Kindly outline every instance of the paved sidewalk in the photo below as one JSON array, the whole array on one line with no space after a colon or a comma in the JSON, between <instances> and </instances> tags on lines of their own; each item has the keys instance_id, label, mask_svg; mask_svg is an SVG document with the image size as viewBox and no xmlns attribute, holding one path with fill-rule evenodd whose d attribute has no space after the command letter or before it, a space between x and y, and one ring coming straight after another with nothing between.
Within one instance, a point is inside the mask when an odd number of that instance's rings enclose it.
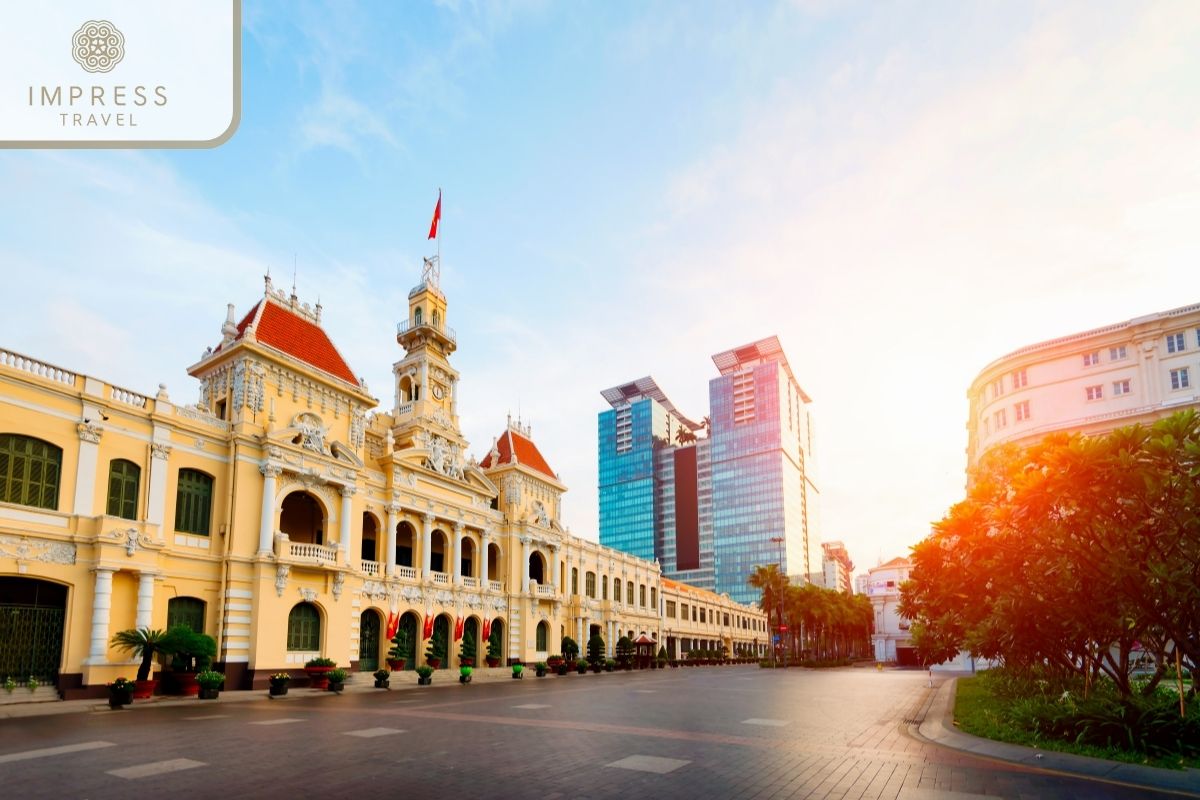
<instances>
[{"instance_id":1,"label":"paved sidewalk","mask_svg":"<svg viewBox=\"0 0 1200 800\"><path fill-rule=\"evenodd\" d=\"M985 757L1056 773L1078 775L1134 787L1174 791L1200 798L1200 770L1172 770L1044 750L990 740L965 733L955 727L953 719L954 698L957 679L943 681L933 698L922 723L913 733L926 740L947 747Z\"/></svg>"},{"instance_id":2,"label":"paved sidewalk","mask_svg":"<svg viewBox=\"0 0 1200 800\"><path fill-rule=\"evenodd\" d=\"M120 713L144 709L186 705L203 705L233 703L261 700L268 697L267 689L222 691L217 699L200 701L197 697L157 696L147 700L138 700L118 711L109 708L107 700L95 699L49 702L16 703L0 705L0 719L39 717L78 713ZM459 683L458 671L438 670L433 674L433 683L428 686L418 686L416 672L406 671L394 675L387 690L374 688L372 673L353 673L344 690L346 694L417 690L424 691L449 687L469 689ZM485 668L476 668L472 675L472 683L503 681L513 681L510 667ZM328 691L292 687L286 696L270 698L282 702L297 698L332 697L336 694ZM527 667L523 681L537 680L532 669Z\"/></svg>"}]
</instances>

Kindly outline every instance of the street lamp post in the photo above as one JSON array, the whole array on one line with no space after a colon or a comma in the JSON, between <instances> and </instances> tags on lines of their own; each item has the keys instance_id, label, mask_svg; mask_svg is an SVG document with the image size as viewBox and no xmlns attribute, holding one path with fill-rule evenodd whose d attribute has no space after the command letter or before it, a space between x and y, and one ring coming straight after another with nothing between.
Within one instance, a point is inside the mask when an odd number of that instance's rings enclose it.
<instances>
[{"instance_id":1,"label":"street lamp post","mask_svg":"<svg viewBox=\"0 0 1200 800\"><path fill-rule=\"evenodd\" d=\"M778 601L778 627L779 644L783 645L784 636L783 638L784 627L783 623L784 609L784 594L782 590L784 586L782 579L777 591ZM770 541L779 545L779 572L781 576L786 576L786 570L784 566L783 551L783 547L784 537L771 537ZM783 657L785 669L787 665L787 653L785 648ZM775 650L773 646L773 655Z\"/></svg>"}]
</instances>

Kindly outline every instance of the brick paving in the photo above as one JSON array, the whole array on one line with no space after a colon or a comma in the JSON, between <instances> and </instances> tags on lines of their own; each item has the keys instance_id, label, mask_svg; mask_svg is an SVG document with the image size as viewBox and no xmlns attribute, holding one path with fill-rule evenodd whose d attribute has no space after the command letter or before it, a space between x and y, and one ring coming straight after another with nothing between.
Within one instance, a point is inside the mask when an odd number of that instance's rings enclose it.
<instances>
[{"instance_id":1,"label":"brick paving","mask_svg":"<svg viewBox=\"0 0 1200 800\"><path fill-rule=\"evenodd\" d=\"M115 798L162 792L243 797L444 794L496 798L685 798L961 799L976 796L1024 798L1135 798L1176 796L1058 774L937 746L914 735L905 720L919 720L934 697L923 673L853 669L820 671L723 667L524 679L458 686L449 677L424 690L358 691L336 697L243 698L238 703L186 703L129 710L0 720L0 781L6 796ZM19 754L98 742L112 743L23 758Z\"/></svg>"}]
</instances>

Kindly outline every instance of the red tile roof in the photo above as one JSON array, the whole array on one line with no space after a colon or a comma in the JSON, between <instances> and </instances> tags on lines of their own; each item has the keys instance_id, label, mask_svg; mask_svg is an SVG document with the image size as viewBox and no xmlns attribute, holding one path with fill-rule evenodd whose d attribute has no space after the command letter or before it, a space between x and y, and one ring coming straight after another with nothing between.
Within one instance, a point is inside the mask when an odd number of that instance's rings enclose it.
<instances>
[{"instance_id":1,"label":"red tile roof","mask_svg":"<svg viewBox=\"0 0 1200 800\"><path fill-rule=\"evenodd\" d=\"M480 465L484 469L506 465L512 462L512 457L515 449L517 462L544 474L557 481L558 477L550 467L534 443L524 436L507 428L495 445L499 453L499 457L493 465L491 452L484 458Z\"/></svg>"},{"instance_id":2,"label":"red tile roof","mask_svg":"<svg viewBox=\"0 0 1200 800\"><path fill-rule=\"evenodd\" d=\"M351 369L322 328L313 322L274 302L261 299L239 323L234 341L242 340L250 323L254 321L255 338L260 343L280 351L312 367L356 386L359 382Z\"/></svg>"}]
</instances>

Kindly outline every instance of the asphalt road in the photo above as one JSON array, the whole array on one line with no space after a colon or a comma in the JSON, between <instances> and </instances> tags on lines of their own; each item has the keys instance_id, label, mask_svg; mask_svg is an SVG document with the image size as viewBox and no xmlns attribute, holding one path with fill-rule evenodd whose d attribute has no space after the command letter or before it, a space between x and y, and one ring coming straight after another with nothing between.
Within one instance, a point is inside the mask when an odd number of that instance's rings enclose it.
<instances>
[{"instance_id":1,"label":"asphalt road","mask_svg":"<svg viewBox=\"0 0 1200 800\"><path fill-rule=\"evenodd\" d=\"M929 744L911 736L905 724L930 696L924 673L852 669L821 671L712 667L503 681L459 686L450 674L438 673L433 687L315 697L294 690L286 700L183 705L0 721L0 796L5 798L246 797L325 797L584 798L960 798L985 795L1019 798L1140 798L1168 796L995 762Z\"/></svg>"}]
</instances>

